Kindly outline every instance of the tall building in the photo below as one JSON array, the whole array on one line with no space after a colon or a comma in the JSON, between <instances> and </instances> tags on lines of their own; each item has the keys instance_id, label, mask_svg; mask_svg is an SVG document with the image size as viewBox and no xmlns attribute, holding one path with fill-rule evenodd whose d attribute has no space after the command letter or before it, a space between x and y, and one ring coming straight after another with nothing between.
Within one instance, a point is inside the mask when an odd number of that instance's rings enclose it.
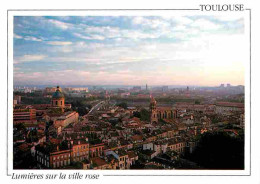
<instances>
[{"instance_id":1,"label":"tall building","mask_svg":"<svg viewBox=\"0 0 260 184\"><path fill-rule=\"evenodd\" d=\"M157 108L156 110L157 103L155 99L151 96L150 105L151 120L151 123L156 122L157 124L158 120L157 113Z\"/></svg>"}]
</instances>

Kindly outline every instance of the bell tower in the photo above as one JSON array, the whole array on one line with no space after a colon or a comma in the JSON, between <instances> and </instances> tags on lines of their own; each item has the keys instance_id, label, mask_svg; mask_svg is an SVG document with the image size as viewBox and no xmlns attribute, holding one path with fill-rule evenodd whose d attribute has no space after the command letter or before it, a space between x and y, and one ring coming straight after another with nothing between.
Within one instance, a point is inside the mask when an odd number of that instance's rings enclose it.
<instances>
[{"instance_id":1,"label":"bell tower","mask_svg":"<svg viewBox=\"0 0 260 184\"><path fill-rule=\"evenodd\" d=\"M158 123L157 108L156 106L157 104L156 100L151 96L150 95L151 100L150 101L150 111L151 117L150 115L151 123L155 122Z\"/></svg>"}]
</instances>

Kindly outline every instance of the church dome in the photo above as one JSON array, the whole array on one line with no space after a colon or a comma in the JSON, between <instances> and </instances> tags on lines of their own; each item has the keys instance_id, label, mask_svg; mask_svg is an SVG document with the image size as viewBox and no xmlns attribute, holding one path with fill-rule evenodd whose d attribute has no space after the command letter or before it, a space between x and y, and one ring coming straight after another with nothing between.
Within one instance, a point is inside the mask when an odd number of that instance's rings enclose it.
<instances>
[{"instance_id":1,"label":"church dome","mask_svg":"<svg viewBox=\"0 0 260 184\"><path fill-rule=\"evenodd\" d=\"M58 85L56 91L53 95L52 98L58 99L59 98L64 98L64 95L61 91Z\"/></svg>"}]
</instances>

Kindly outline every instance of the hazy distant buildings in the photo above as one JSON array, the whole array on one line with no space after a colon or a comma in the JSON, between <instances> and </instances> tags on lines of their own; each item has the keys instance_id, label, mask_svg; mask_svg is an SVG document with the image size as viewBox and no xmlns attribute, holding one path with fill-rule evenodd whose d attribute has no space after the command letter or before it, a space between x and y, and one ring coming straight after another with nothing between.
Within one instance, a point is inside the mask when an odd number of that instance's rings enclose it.
<instances>
[{"instance_id":1,"label":"hazy distant buildings","mask_svg":"<svg viewBox=\"0 0 260 184\"><path fill-rule=\"evenodd\" d=\"M168 86L162 86L162 92L167 92L168 90Z\"/></svg>"},{"instance_id":2,"label":"hazy distant buildings","mask_svg":"<svg viewBox=\"0 0 260 184\"><path fill-rule=\"evenodd\" d=\"M135 91L141 91L141 86L134 86L133 89Z\"/></svg>"},{"instance_id":3,"label":"hazy distant buildings","mask_svg":"<svg viewBox=\"0 0 260 184\"><path fill-rule=\"evenodd\" d=\"M80 88L64 88L64 91L77 93L78 91L78 93L83 92L87 93L89 91L87 87L83 87L85 88L82 87Z\"/></svg>"},{"instance_id":4,"label":"hazy distant buildings","mask_svg":"<svg viewBox=\"0 0 260 184\"><path fill-rule=\"evenodd\" d=\"M45 90L46 93L54 93L56 91L56 87L46 87Z\"/></svg>"},{"instance_id":5,"label":"hazy distant buildings","mask_svg":"<svg viewBox=\"0 0 260 184\"><path fill-rule=\"evenodd\" d=\"M227 113L229 113L233 111L242 112L244 112L244 103L240 103L228 102L217 102L216 105L216 113L222 114Z\"/></svg>"}]
</instances>

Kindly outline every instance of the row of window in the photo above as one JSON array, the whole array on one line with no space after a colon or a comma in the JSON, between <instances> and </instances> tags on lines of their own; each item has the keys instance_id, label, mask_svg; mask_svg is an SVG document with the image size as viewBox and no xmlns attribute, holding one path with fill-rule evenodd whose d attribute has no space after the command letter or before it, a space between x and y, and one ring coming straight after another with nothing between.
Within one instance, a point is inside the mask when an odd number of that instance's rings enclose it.
<instances>
[{"instance_id":1,"label":"row of window","mask_svg":"<svg viewBox=\"0 0 260 184\"><path fill-rule=\"evenodd\" d=\"M66 154L63 156L64 155L53 157L54 162L55 161L57 157L57 159L58 161L61 157L61 159L69 157L68 158L70 157L70 154Z\"/></svg>"},{"instance_id":2,"label":"row of window","mask_svg":"<svg viewBox=\"0 0 260 184\"><path fill-rule=\"evenodd\" d=\"M37 161L42 164L46 166L47 167L49 167L49 161L48 161L45 159L37 155Z\"/></svg>"},{"instance_id":3,"label":"row of window","mask_svg":"<svg viewBox=\"0 0 260 184\"><path fill-rule=\"evenodd\" d=\"M171 150L173 148L175 148L183 147L185 145L182 143L180 144L178 144L170 146Z\"/></svg>"},{"instance_id":4,"label":"row of window","mask_svg":"<svg viewBox=\"0 0 260 184\"><path fill-rule=\"evenodd\" d=\"M65 166L70 165L70 160L63 160L65 161L61 161L53 162L53 168L57 168Z\"/></svg>"},{"instance_id":5,"label":"row of window","mask_svg":"<svg viewBox=\"0 0 260 184\"><path fill-rule=\"evenodd\" d=\"M53 106L54 104L54 102L55 102L55 105L58 105L58 102L59 101L53 101ZM60 101L60 105L63 105L63 101Z\"/></svg>"},{"instance_id":6,"label":"row of window","mask_svg":"<svg viewBox=\"0 0 260 184\"><path fill-rule=\"evenodd\" d=\"M85 145L80 147L78 145L78 152L81 147L81 149L85 149L88 148L88 144L86 147ZM75 153L77 150L75 147L74 149Z\"/></svg>"},{"instance_id":7,"label":"row of window","mask_svg":"<svg viewBox=\"0 0 260 184\"><path fill-rule=\"evenodd\" d=\"M73 155L74 157L84 155L88 155L88 154L87 150L86 152L81 152L73 153Z\"/></svg>"},{"instance_id":8,"label":"row of window","mask_svg":"<svg viewBox=\"0 0 260 184\"><path fill-rule=\"evenodd\" d=\"M92 152L102 152L103 147L102 149L102 147L98 148L93 148L89 151Z\"/></svg>"},{"instance_id":9,"label":"row of window","mask_svg":"<svg viewBox=\"0 0 260 184\"><path fill-rule=\"evenodd\" d=\"M128 159L126 157L122 157L121 156L120 161L124 161Z\"/></svg>"}]
</instances>

